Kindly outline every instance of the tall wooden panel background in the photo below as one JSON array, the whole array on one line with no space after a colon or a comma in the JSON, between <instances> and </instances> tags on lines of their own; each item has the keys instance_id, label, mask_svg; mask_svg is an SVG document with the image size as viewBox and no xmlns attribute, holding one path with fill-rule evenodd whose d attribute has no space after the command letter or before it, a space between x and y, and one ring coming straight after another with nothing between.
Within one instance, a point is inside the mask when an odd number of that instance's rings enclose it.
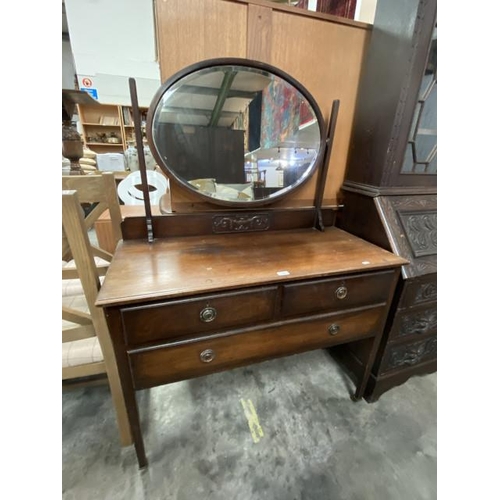
<instances>
[{"instance_id":1,"label":"tall wooden panel background","mask_svg":"<svg viewBox=\"0 0 500 500\"><path fill-rule=\"evenodd\" d=\"M262 0L156 0L156 27L160 69L162 81L187 66L205 59L224 57L243 57L269 63L287 72L305 86L317 101L327 123L333 100L340 99L340 106L333 152L331 156L325 194L325 204L334 204L338 201L345 172L356 98L363 57L371 32L371 25L329 15L317 13ZM316 175L289 198L281 202L279 206L312 206ZM186 209L195 207L188 193L172 185L172 205Z\"/></svg>"}]
</instances>

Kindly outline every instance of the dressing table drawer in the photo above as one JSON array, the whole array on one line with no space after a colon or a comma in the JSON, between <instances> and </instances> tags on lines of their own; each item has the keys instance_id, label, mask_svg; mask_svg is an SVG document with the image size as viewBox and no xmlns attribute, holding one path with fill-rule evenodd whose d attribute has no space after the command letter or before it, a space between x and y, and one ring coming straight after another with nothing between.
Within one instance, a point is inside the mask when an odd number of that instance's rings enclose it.
<instances>
[{"instance_id":1,"label":"dressing table drawer","mask_svg":"<svg viewBox=\"0 0 500 500\"><path fill-rule=\"evenodd\" d=\"M393 283L394 275L393 271L379 272L340 278L317 280L285 285L283 293L282 316L287 317L325 311L333 311L358 307L379 303L384 303L390 295L390 291Z\"/></svg>"},{"instance_id":2,"label":"dressing table drawer","mask_svg":"<svg viewBox=\"0 0 500 500\"><path fill-rule=\"evenodd\" d=\"M235 332L194 341L185 340L160 347L153 347L129 352L129 361L136 390L191 378L277 357L330 346L375 335L380 327L380 323L385 317L385 307L377 307L359 311L323 316L313 320L292 322L278 326Z\"/></svg>"},{"instance_id":3,"label":"dressing table drawer","mask_svg":"<svg viewBox=\"0 0 500 500\"><path fill-rule=\"evenodd\" d=\"M239 292L228 292L181 300L177 300L142 306L122 308L121 312L126 345L138 345L160 340L213 331L220 331L224 329L271 320L274 314L277 288L273 286L260 288Z\"/></svg>"}]
</instances>

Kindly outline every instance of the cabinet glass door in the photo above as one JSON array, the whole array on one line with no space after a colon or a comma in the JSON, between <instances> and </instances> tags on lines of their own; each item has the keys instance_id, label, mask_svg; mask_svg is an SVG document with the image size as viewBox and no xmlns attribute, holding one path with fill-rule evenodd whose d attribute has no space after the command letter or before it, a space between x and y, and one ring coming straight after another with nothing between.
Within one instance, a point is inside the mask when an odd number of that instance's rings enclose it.
<instances>
[{"instance_id":1,"label":"cabinet glass door","mask_svg":"<svg viewBox=\"0 0 500 500\"><path fill-rule=\"evenodd\" d=\"M437 34L435 29L433 35L426 66L419 92L419 96L414 113L408 141L401 170L401 174L437 174Z\"/></svg>"}]
</instances>

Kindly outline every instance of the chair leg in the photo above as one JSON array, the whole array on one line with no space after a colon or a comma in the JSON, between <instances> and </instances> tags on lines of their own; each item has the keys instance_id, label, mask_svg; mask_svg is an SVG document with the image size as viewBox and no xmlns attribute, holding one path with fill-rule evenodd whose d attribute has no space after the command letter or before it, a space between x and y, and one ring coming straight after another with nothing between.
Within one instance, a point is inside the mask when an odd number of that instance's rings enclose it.
<instances>
[{"instance_id":1,"label":"chair leg","mask_svg":"<svg viewBox=\"0 0 500 500\"><path fill-rule=\"evenodd\" d=\"M133 444L133 440L130 426L121 384L115 367L108 371L108 376L111 394L116 414L121 444L124 447L129 446ZM114 374L110 373L114 371Z\"/></svg>"},{"instance_id":2,"label":"chair leg","mask_svg":"<svg viewBox=\"0 0 500 500\"><path fill-rule=\"evenodd\" d=\"M127 410L124 395L123 387L120 379L116 360L105 318L102 310L96 310L94 314L95 322L98 326L97 332L106 367L112 399L116 414L121 444L124 447L133 444L133 439Z\"/></svg>"}]
</instances>

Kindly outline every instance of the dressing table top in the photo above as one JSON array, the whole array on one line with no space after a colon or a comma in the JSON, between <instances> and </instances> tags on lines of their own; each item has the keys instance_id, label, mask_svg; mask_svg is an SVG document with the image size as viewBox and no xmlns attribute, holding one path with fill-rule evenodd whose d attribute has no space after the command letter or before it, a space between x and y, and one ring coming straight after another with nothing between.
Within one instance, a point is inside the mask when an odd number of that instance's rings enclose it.
<instances>
[{"instance_id":1,"label":"dressing table top","mask_svg":"<svg viewBox=\"0 0 500 500\"><path fill-rule=\"evenodd\" d=\"M118 246L98 297L97 306L111 306L150 300L166 299L204 293L279 282L358 272L365 272L404 265L406 260L337 228L329 227L323 232L313 229L289 230L268 232L214 235L190 237L176 237L156 240L152 243L136 240L123 241Z\"/></svg>"}]
</instances>

